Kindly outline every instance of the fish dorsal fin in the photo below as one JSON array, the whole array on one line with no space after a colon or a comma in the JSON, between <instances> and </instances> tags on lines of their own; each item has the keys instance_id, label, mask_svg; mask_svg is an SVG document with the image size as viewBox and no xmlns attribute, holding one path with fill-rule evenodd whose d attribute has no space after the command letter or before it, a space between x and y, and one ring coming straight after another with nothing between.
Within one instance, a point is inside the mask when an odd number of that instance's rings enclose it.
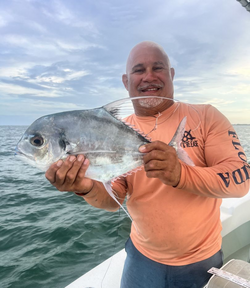
<instances>
[{"instance_id":1,"label":"fish dorsal fin","mask_svg":"<svg viewBox=\"0 0 250 288\"><path fill-rule=\"evenodd\" d=\"M136 128L135 125L133 125L129 123L122 119L118 119L121 121L126 125L131 128L135 131L141 135L146 139L151 142L151 138L149 136L139 129Z\"/></svg>"},{"instance_id":2,"label":"fish dorsal fin","mask_svg":"<svg viewBox=\"0 0 250 288\"><path fill-rule=\"evenodd\" d=\"M165 101L179 102L176 100L164 97L158 96L137 96L135 97L129 97L114 101L103 106L102 108L104 109L114 117L119 120L121 120L130 115L135 113L134 105L138 105L138 101L142 100L157 99L161 99ZM155 109L151 107L145 107L140 107L140 115L137 116L152 116L158 114L157 107ZM149 111L150 110L151 115L148 115Z\"/></svg>"},{"instance_id":3,"label":"fish dorsal fin","mask_svg":"<svg viewBox=\"0 0 250 288\"><path fill-rule=\"evenodd\" d=\"M142 100L149 101L156 99L161 99L165 101L177 102L179 101L168 98L159 96L137 96L135 97L131 97L125 98L115 101L112 102L103 106L102 108L106 110L107 112L120 121L134 130L145 138L151 142L151 138L146 134L142 131L139 130L125 120L123 119L130 115L135 113L134 105L138 105L137 108L140 107L139 111L140 113L141 114L137 116L150 116L156 118L156 122L158 117L154 116L158 114L160 115L160 113L157 109L157 105L156 108L152 107L143 107L138 101ZM148 115L148 114L150 110L150 115Z\"/></svg>"}]
</instances>

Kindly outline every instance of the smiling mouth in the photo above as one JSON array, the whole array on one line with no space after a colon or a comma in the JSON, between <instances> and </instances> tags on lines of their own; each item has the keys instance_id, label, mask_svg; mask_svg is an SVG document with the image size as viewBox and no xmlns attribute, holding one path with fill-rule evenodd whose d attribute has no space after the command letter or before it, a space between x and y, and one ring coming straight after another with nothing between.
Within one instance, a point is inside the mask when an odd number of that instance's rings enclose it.
<instances>
[{"instance_id":1,"label":"smiling mouth","mask_svg":"<svg viewBox=\"0 0 250 288\"><path fill-rule=\"evenodd\" d=\"M158 88L152 88L150 89L145 89L140 91L145 92L151 92L154 91L152 92L157 91L160 89Z\"/></svg>"},{"instance_id":2,"label":"smiling mouth","mask_svg":"<svg viewBox=\"0 0 250 288\"><path fill-rule=\"evenodd\" d=\"M138 91L139 89L139 91L144 93L149 92L155 92L159 91L162 87L162 85L146 85L148 86L144 85L146 86L139 87Z\"/></svg>"}]
</instances>

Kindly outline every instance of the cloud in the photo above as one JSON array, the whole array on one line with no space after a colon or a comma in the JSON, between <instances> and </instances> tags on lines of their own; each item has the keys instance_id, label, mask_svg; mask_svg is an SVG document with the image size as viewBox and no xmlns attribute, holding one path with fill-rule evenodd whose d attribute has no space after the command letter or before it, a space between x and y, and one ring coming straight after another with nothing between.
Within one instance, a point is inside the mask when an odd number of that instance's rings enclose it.
<instances>
[{"instance_id":1,"label":"cloud","mask_svg":"<svg viewBox=\"0 0 250 288\"><path fill-rule=\"evenodd\" d=\"M34 109L26 110L26 106L34 107L42 113L46 114L51 111L50 107L65 109L72 107L94 107L128 96L121 81L121 76L125 71L126 58L131 48L140 41L151 40L160 43L168 53L172 64L176 71L175 82L175 97L182 101L196 103L212 103L229 117L232 122L237 121L236 117L250 124L250 117L246 110L250 108L249 98L250 54L249 46L250 38L247 28L250 24L250 17L237 1L221 0L219 4L215 1L182 0L170 1L157 0L153 2L140 0L120 3L115 0L101 1L54 0L50 1L34 0L10 0L1 2L0 29L1 36L0 49L0 106L9 120L16 115L15 105L22 107L23 115L32 115L25 118L26 123L37 115L31 113ZM231 19L238 19L236 23ZM37 109L40 104L42 109Z\"/></svg>"},{"instance_id":2,"label":"cloud","mask_svg":"<svg viewBox=\"0 0 250 288\"><path fill-rule=\"evenodd\" d=\"M0 20L0 28L1 28L8 25L13 19L11 15L11 14L8 13L4 11L1 11Z\"/></svg>"}]
</instances>

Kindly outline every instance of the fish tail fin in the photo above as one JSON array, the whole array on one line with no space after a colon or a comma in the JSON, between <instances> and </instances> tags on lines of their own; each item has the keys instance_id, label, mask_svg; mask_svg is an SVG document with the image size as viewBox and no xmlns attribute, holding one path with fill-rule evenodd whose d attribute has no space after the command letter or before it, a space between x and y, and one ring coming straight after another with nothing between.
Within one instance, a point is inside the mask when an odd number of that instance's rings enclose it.
<instances>
[{"instance_id":1,"label":"fish tail fin","mask_svg":"<svg viewBox=\"0 0 250 288\"><path fill-rule=\"evenodd\" d=\"M191 166L195 166L192 160L187 153L181 146L182 139L184 135L185 130L185 126L187 118L186 116L185 116L180 123L172 139L169 144L171 146L175 148L179 159L187 164Z\"/></svg>"},{"instance_id":2,"label":"fish tail fin","mask_svg":"<svg viewBox=\"0 0 250 288\"><path fill-rule=\"evenodd\" d=\"M112 190L112 185L111 181L107 181L109 182L103 182L103 184L105 188L108 193L119 205L124 211L133 223L133 220L129 214L126 210L118 200L113 189Z\"/></svg>"}]
</instances>

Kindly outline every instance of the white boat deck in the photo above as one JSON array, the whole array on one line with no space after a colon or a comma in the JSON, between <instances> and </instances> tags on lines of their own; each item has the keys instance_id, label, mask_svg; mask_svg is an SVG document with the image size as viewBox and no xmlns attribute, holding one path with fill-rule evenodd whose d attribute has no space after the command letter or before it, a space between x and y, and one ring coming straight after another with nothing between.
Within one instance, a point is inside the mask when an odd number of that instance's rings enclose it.
<instances>
[{"instance_id":1,"label":"white boat deck","mask_svg":"<svg viewBox=\"0 0 250 288\"><path fill-rule=\"evenodd\" d=\"M82 276L70 284L65 288L119 288L124 262L126 255L125 250L123 249ZM222 233L222 237L223 237L250 220L250 192L247 195L241 198L237 198L223 199L221 207L221 219L223 228Z\"/></svg>"}]
</instances>

